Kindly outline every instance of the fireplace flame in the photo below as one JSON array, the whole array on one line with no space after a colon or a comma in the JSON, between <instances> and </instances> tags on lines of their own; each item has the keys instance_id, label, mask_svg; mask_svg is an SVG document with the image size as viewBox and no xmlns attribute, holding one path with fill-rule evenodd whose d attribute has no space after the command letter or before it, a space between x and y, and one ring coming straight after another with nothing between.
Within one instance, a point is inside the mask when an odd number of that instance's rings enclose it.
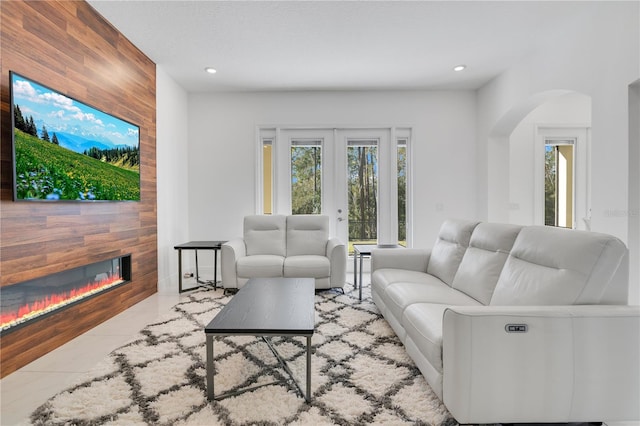
<instances>
[{"instance_id":1,"label":"fireplace flame","mask_svg":"<svg viewBox=\"0 0 640 426\"><path fill-rule=\"evenodd\" d=\"M114 276L92 282L84 286L60 293L48 295L43 298L19 307L17 311L0 314L0 330L3 331L9 328L27 321L39 316L60 308L81 299L100 292L124 282L122 278L118 276Z\"/></svg>"}]
</instances>

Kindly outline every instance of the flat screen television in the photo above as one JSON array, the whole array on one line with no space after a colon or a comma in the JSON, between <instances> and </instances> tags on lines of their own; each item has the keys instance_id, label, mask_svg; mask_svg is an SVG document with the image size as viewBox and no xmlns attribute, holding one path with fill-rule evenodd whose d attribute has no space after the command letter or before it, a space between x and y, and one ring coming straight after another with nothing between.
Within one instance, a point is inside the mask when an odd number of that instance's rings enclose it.
<instances>
[{"instance_id":1,"label":"flat screen television","mask_svg":"<svg viewBox=\"0 0 640 426\"><path fill-rule=\"evenodd\" d=\"M140 158L139 127L131 123L106 113L14 72L10 72L11 88L11 109L13 128L13 191L15 201L81 201L86 202L109 201L140 201Z\"/></svg>"}]
</instances>

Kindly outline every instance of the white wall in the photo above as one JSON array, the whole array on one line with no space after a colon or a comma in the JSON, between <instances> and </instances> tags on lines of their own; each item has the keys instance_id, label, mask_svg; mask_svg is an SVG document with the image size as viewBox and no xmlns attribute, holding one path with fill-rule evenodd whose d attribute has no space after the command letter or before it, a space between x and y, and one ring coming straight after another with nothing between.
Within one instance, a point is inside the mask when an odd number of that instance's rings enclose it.
<instances>
[{"instance_id":1,"label":"white wall","mask_svg":"<svg viewBox=\"0 0 640 426\"><path fill-rule=\"evenodd\" d=\"M438 92L394 92L306 92L272 93L194 94L189 95L189 218L191 239L228 239L242 235L242 216L255 213L254 197L255 183L256 127L261 125L338 127L345 126L408 126L413 128L414 214L414 247L432 247L441 222L448 217L476 218L475 183L476 170L475 133L475 93L466 91Z\"/></svg>"},{"instance_id":2,"label":"white wall","mask_svg":"<svg viewBox=\"0 0 640 426\"><path fill-rule=\"evenodd\" d=\"M156 72L156 83L157 127L156 132L157 193L158 265L158 292L177 292L177 254L173 247L188 240L189 219L188 214L189 208L187 162L188 155L187 98L187 93L157 65Z\"/></svg>"},{"instance_id":3,"label":"white wall","mask_svg":"<svg viewBox=\"0 0 640 426\"><path fill-rule=\"evenodd\" d=\"M567 23L566 37L557 39L544 50L531 54L478 91L478 169L479 213L490 220L508 216L508 186L503 183L509 181L508 161L498 161L502 141L528 113L551 96L568 91L574 91L590 96L592 100L592 189L591 193L592 213L592 230L612 234L628 242L629 207L628 115L628 86L640 77L640 37L638 21L640 2L590 2L583 12L591 22L578 26ZM638 281L632 283L630 294L638 295ZM631 259L631 268L637 268L639 259ZM640 300L631 300L638 305Z\"/></svg>"}]
</instances>

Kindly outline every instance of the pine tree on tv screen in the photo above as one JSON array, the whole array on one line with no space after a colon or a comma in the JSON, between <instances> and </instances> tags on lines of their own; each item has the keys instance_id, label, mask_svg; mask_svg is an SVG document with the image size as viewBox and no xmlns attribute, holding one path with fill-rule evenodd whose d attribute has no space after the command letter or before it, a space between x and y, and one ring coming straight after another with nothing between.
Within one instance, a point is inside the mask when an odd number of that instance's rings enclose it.
<instances>
[{"instance_id":1,"label":"pine tree on tv screen","mask_svg":"<svg viewBox=\"0 0 640 426\"><path fill-rule=\"evenodd\" d=\"M14 133L13 137L14 161L14 200L132 201L140 201L140 166L139 127L89 106L15 73L11 73L11 87Z\"/></svg>"}]
</instances>

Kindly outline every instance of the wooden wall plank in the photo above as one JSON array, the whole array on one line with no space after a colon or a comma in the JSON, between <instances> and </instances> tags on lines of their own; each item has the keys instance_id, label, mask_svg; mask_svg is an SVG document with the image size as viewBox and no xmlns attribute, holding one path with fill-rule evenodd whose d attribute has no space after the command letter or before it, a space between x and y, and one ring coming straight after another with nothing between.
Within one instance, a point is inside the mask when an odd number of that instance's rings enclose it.
<instances>
[{"instance_id":1,"label":"wooden wall plank","mask_svg":"<svg viewBox=\"0 0 640 426\"><path fill-rule=\"evenodd\" d=\"M89 5L82 1L12 1L2 3L0 9L2 25L0 35L0 125L0 288L76 267L130 253L132 257L132 282L47 317L47 328L35 323L0 336L0 378L5 376L147 297L157 291L156 138L155 64L134 46ZM50 87L70 97L140 126L141 170L141 202L12 202L12 135L9 88L9 74L10 70Z\"/></svg>"}]
</instances>

